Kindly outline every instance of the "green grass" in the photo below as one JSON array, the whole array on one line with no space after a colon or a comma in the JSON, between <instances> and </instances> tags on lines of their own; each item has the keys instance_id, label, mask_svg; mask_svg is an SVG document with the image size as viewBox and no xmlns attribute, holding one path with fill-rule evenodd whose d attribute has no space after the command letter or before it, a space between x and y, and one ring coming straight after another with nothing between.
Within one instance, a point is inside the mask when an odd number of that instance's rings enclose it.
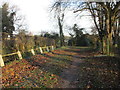
<instances>
[{"instance_id":1,"label":"green grass","mask_svg":"<svg viewBox=\"0 0 120 90\"><path fill-rule=\"evenodd\" d=\"M37 57L32 56L35 58L34 59L33 61L32 58L31 54L29 60L25 59L28 63L24 62L20 60L16 60L8 63L5 65L11 65L10 69L7 71L6 72L6 73L10 71L11 69L15 74L14 78L15 77L16 77L16 71L15 72L16 65L14 65L15 67L12 67L13 62L15 62L21 65L22 66L18 66L21 67L23 66L22 70L18 70L17 72L22 72L22 73L17 73L18 74L20 75L18 76L22 78L21 79L13 80L15 79L12 77L8 77L11 78L9 82L9 84L8 86L4 86L2 87L13 88L22 88L20 87L27 88L31 88L29 87L36 88L52 88L56 86L59 80L60 72L61 74L62 70L69 67L71 62L72 58L71 56L64 56L53 54L54 55L50 58L51 57L46 57L48 58L46 63L41 63L37 62L37 64L41 65L42 66L37 66L33 64L33 66L31 62L35 63L37 59L42 58L40 57L45 57L44 53L42 56L41 54L39 58L39 54ZM27 64L29 66L30 64L30 68L35 67L35 69L31 70L28 69L29 70L25 71L27 68ZM62 51L63 50L68 49L68 47L62 47ZM4 84L7 84L8 82L4 82ZM59 50L57 51L61 50L60 48L56 50ZM48 54L51 53L50 51ZM39 61L41 62L41 60Z\"/></svg>"}]
</instances>

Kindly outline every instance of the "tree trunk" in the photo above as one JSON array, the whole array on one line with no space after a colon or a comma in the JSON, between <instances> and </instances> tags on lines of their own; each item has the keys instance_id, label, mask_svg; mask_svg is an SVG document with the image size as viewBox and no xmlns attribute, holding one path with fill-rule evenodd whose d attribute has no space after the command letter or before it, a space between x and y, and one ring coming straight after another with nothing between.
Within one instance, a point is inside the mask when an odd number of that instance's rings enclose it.
<instances>
[{"instance_id":1,"label":"tree trunk","mask_svg":"<svg viewBox=\"0 0 120 90\"><path fill-rule=\"evenodd\" d=\"M107 41L107 55L112 55L112 34L111 32L108 36Z\"/></svg>"},{"instance_id":2,"label":"tree trunk","mask_svg":"<svg viewBox=\"0 0 120 90\"><path fill-rule=\"evenodd\" d=\"M60 46L64 46L64 39L63 30L61 22L60 17L58 17L58 23L59 27L60 39Z\"/></svg>"},{"instance_id":3,"label":"tree trunk","mask_svg":"<svg viewBox=\"0 0 120 90\"><path fill-rule=\"evenodd\" d=\"M102 43L103 47L102 45L102 50L103 54L106 54L106 37L103 37Z\"/></svg>"},{"instance_id":4,"label":"tree trunk","mask_svg":"<svg viewBox=\"0 0 120 90\"><path fill-rule=\"evenodd\" d=\"M111 22L112 23L111 19L111 15L110 10L108 14L107 12L108 15L107 16L106 26L107 24L107 55L111 55L112 51L112 28L111 24L112 26Z\"/></svg>"}]
</instances>

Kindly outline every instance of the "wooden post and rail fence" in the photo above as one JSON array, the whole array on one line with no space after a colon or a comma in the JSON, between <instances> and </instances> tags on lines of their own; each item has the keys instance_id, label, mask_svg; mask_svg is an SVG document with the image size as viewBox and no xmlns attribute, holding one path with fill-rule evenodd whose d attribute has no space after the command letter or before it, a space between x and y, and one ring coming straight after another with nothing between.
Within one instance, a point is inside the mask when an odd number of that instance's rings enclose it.
<instances>
[{"instance_id":1,"label":"wooden post and rail fence","mask_svg":"<svg viewBox=\"0 0 120 90\"><path fill-rule=\"evenodd\" d=\"M23 59L22 55L20 51L17 51L17 52L9 54L3 55L0 54L0 67L3 67L4 66L4 62L3 57L15 55L18 55L19 59ZM52 51L56 48L53 46L47 46L43 47L40 47L35 49L39 49L40 53L43 54L44 52L44 51L48 52L51 51ZM34 49L30 49L32 50L28 50L33 54L31 55L35 55L35 53ZM44 49L45 50L43 50L43 49Z\"/></svg>"}]
</instances>

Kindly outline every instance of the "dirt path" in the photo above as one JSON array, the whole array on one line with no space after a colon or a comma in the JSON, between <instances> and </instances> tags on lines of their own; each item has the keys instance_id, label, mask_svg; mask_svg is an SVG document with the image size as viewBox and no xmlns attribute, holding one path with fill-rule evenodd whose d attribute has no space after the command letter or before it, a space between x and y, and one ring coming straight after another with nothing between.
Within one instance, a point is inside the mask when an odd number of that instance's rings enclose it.
<instances>
[{"instance_id":1,"label":"dirt path","mask_svg":"<svg viewBox=\"0 0 120 90\"><path fill-rule=\"evenodd\" d=\"M78 52L74 51L77 54L72 56L72 61L70 67L66 69L63 69L63 71L60 75L61 79L59 82L59 86L57 87L62 88L92 88L97 87L102 88L100 87L104 88L119 87L118 72L119 74L118 65L119 67L118 59L113 57L114 58L110 57L99 56L94 57L95 54L94 54L90 51L91 52L87 51L86 52L83 48L83 51L76 51Z\"/></svg>"},{"instance_id":2,"label":"dirt path","mask_svg":"<svg viewBox=\"0 0 120 90\"><path fill-rule=\"evenodd\" d=\"M80 80L80 65L84 63L84 59L83 61L82 57L86 58L87 56L88 55L91 53L87 53L87 55L85 53L87 52L85 50L87 49L78 50L80 49L76 49L74 50L73 48L73 52L77 53L75 54L77 55L73 55L72 58L72 62L70 66L70 68L64 69L60 76L62 77L62 78L59 83L61 84L57 87L64 88L80 88L80 85L79 85L81 81ZM71 52L70 50L69 52Z\"/></svg>"},{"instance_id":3,"label":"dirt path","mask_svg":"<svg viewBox=\"0 0 120 90\"><path fill-rule=\"evenodd\" d=\"M60 81L61 83L60 88L78 88L79 78L78 79L79 75L79 72L78 74L79 69L78 71L80 63L83 62L80 58L75 58L77 57L73 56L73 62L71 64L70 68L66 69L65 68L61 74L61 77L64 79Z\"/></svg>"}]
</instances>

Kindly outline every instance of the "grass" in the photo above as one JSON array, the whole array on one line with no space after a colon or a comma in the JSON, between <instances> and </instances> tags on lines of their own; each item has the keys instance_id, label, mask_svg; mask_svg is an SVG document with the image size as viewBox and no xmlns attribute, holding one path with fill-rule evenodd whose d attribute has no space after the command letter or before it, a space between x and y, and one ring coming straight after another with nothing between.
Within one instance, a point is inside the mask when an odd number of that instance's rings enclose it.
<instances>
[{"instance_id":1,"label":"grass","mask_svg":"<svg viewBox=\"0 0 120 90\"><path fill-rule=\"evenodd\" d=\"M2 76L3 83L3 87L6 88L26 88L30 87L35 88L51 88L55 87L58 83L58 81L60 78L60 74L64 68L68 68L70 66L69 62L70 64L72 57L70 56L62 56L54 54L53 52L56 52L60 54L65 53L69 53L69 52L58 49L52 52L46 53L42 55L39 54L26 59L11 61L13 62L8 62L4 68L3 66L3 78Z\"/></svg>"},{"instance_id":2,"label":"grass","mask_svg":"<svg viewBox=\"0 0 120 90\"><path fill-rule=\"evenodd\" d=\"M2 76L3 85L1 85L5 88L44 88L53 88L57 86L59 86L59 81L61 78L61 74L65 68L69 69L74 58L73 56L80 56L75 58L77 58L84 61L82 62L84 63L80 63L79 68L79 72L78 70L79 75L79 79L80 81L79 86L80 88L93 87L102 87L104 88L109 87L107 88L113 87L117 87L119 81L118 79L119 69L118 71L119 62L118 64L119 59L114 58L116 57L101 56L97 53L92 50L88 47L62 47L50 52L42 54L38 54L25 59L12 61L7 63L6 64L2 69ZM97 56L99 57L94 57Z\"/></svg>"}]
</instances>

